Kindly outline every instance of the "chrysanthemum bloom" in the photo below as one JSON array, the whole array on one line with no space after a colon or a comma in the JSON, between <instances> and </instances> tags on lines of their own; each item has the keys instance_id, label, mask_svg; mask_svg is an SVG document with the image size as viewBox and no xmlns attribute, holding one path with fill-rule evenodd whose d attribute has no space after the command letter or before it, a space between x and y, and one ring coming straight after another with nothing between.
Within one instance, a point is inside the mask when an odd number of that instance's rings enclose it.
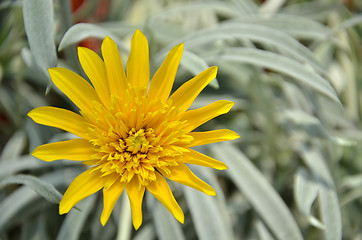
<instances>
[{"instance_id":1,"label":"chrysanthemum bloom","mask_svg":"<svg viewBox=\"0 0 362 240\"><path fill-rule=\"evenodd\" d=\"M196 128L207 121L230 110L234 102L220 100L199 109L187 111L197 96L217 74L217 67L211 67L185 83L169 97L183 50L183 43L179 44L171 50L149 84L149 53L147 39L140 30L136 30L131 41L131 50L126 69L126 76L116 44L111 38L106 37L102 44L103 61L95 52L82 47L78 48L80 62L93 86L80 76L64 68L50 68L49 72L53 82L80 110L80 114L54 107L38 107L27 114L37 123L59 128L74 134L79 137L71 140L46 144L36 148L32 155L45 161L52 161L62 159L81 161L86 165L93 166L74 179L66 191L60 203L59 210L60 214L66 213L81 200L102 189L104 205L100 221L105 225L117 200L125 189L130 202L134 228L138 229L142 222L142 202L146 189L166 207L179 222L184 223L184 216L169 187L165 178L194 188L209 195L215 195L214 189L192 173L186 164L194 164L222 170L227 168L225 164L191 149L195 146L240 138L237 133L226 129L202 132L191 132Z\"/></svg>"}]
</instances>

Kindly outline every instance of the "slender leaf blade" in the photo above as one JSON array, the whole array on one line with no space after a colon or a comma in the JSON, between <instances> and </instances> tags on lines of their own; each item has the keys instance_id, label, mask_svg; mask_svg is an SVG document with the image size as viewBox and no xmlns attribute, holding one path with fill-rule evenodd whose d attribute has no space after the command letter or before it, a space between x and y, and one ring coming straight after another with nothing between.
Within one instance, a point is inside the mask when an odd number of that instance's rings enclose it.
<instances>
[{"instance_id":1,"label":"slender leaf blade","mask_svg":"<svg viewBox=\"0 0 362 240\"><path fill-rule=\"evenodd\" d=\"M221 209L218 206L215 198L206 195L198 191L188 187L184 187L184 191L185 195L195 227L197 231L198 236L200 240L209 240L230 239L228 232L228 228L230 228L227 223L223 221Z\"/></svg>"},{"instance_id":2,"label":"slender leaf blade","mask_svg":"<svg viewBox=\"0 0 362 240\"><path fill-rule=\"evenodd\" d=\"M33 176L27 175L19 174L14 176L10 176L6 178L0 182L0 188L10 184L23 184L29 187L43 197L48 201L54 203L59 203L62 197L62 194L61 194L50 184L40 179Z\"/></svg>"},{"instance_id":3,"label":"slender leaf blade","mask_svg":"<svg viewBox=\"0 0 362 240\"><path fill-rule=\"evenodd\" d=\"M55 43L54 39L55 29L53 11L53 0L23 0L23 12L25 29L30 47L31 52L40 68L40 69L49 80L50 78L48 74L47 69L51 67L55 67L57 64L57 59L55 47Z\"/></svg>"},{"instance_id":4,"label":"slender leaf blade","mask_svg":"<svg viewBox=\"0 0 362 240\"><path fill-rule=\"evenodd\" d=\"M212 149L218 159L222 160L229 166L229 170L227 170L238 188L245 194L245 196L261 217L269 228L278 239L289 239L302 240L303 238L299 228L288 208L278 194L256 167L255 167L245 155L235 147L228 143L222 143L224 144L215 145Z\"/></svg>"},{"instance_id":5,"label":"slender leaf blade","mask_svg":"<svg viewBox=\"0 0 362 240\"><path fill-rule=\"evenodd\" d=\"M325 226L324 234L324 238L330 240L338 240L342 238L342 224L341 213L337 194L331 174L327 165L324 158L318 149L314 147L312 148L301 146L299 149L302 158L313 174L318 183L319 195L319 202L320 210L322 221Z\"/></svg>"},{"instance_id":6,"label":"slender leaf blade","mask_svg":"<svg viewBox=\"0 0 362 240\"><path fill-rule=\"evenodd\" d=\"M257 66L266 68L275 71L277 71L291 77L295 80L301 84L308 86L313 89L329 98L339 105L342 105L335 91L328 81L321 76L305 68L298 62L290 58L277 54L267 51L254 49L244 48L229 48L224 51L216 57L217 56L211 56L206 59L207 61L228 62L234 62L252 64Z\"/></svg>"}]
</instances>

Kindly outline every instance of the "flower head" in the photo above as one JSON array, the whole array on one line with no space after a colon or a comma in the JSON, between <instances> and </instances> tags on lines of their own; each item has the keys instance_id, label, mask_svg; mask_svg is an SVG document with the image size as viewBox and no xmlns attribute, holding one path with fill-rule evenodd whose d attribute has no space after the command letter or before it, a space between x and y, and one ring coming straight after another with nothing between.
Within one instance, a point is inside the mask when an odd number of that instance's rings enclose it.
<instances>
[{"instance_id":1,"label":"flower head","mask_svg":"<svg viewBox=\"0 0 362 240\"><path fill-rule=\"evenodd\" d=\"M103 188L104 204L100 222L105 225L117 200L125 189L130 202L134 228L138 229L142 222L142 201L146 189L166 207L179 222L183 223L184 216L169 187L166 178L191 187L210 195L215 195L214 189L192 173L185 164L194 164L222 170L227 168L225 164L200 153L190 148L200 145L235 139L239 137L235 132L226 129L202 132L191 132L196 128L214 117L228 112L234 104L229 101L218 101L199 109L187 111L196 97L216 75L218 67L211 67L185 83L170 96L171 90L183 50L183 44L179 44L170 51L165 60L149 84L149 53L147 39L140 30L136 30L131 41L131 52L127 63L126 74L115 42L109 37L105 38L102 44L103 61L95 52L82 47L78 48L80 62L92 85L78 75L64 68L50 68L49 72L53 82L80 110L80 114L54 107L38 107L27 114L37 123L59 128L74 134L80 138L42 145L33 150L32 155L45 161L52 161L62 159L81 161L86 165L92 166L74 179L66 191L60 203L59 210L60 214L66 213L81 200Z\"/></svg>"}]
</instances>

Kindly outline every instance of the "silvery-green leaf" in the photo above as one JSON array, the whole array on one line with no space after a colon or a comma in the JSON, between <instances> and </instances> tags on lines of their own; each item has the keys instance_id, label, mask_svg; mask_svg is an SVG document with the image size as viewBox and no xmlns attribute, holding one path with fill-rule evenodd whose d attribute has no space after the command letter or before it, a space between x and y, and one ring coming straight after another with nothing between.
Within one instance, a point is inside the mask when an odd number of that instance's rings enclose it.
<instances>
[{"instance_id":1,"label":"silvery-green leaf","mask_svg":"<svg viewBox=\"0 0 362 240\"><path fill-rule=\"evenodd\" d=\"M33 157L27 156L25 156L20 158L15 161L7 162L0 162L0 179L20 171L35 169L41 167L44 163L40 161Z\"/></svg>"},{"instance_id":2,"label":"silvery-green leaf","mask_svg":"<svg viewBox=\"0 0 362 240\"><path fill-rule=\"evenodd\" d=\"M291 77L299 83L309 87L323 94L328 97L336 103L340 105L340 101L335 91L330 84L326 79L305 67L296 61L290 58L281 55L266 51L262 50L243 48L229 48L219 54L212 56L206 58L207 61L214 62L224 62L228 61L255 65L260 67L264 67L271 70L277 71Z\"/></svg>"},{"instance_id":3,"label":"silvery-green leaf","mask_svg":"<svg viewBox=\"0 0 362 240\"><path fill-rule=\"evenodd\" d=\"M151 240L155 239L155 232L154 227L151 226L151 224L146 224L139 229L135 235L132 240Z\"/></svg>"},{"instance_id":4,"label":"silvery-green leaf","mask_svg":"<svg viewBox=\"0 0 362 240\"><path fill-rule=\"evenodd\" d=\"M202 30L195 33L184 39L186 49L197 49L207 44L216 44L214 43L221 40L228 41L235 39L250 40L270 46L276 47L279 51L283 52L287 56L291 57L301 62L309 64L318 71L322 73L326 72L316 60L310 50L288 35L281 31L255 23L248 23L240 22L236 23L232 22L226 22L214 28ZM228 45L226 41L224 49ZM222 47L220 47L220 51L222 51Z\"/></svg>"},{"instance_id":5,"label":"silvery-green leaf","mask_svg":"<svg viewBox=\"0 0 362 240\"><path fill-rule=\"evenodd\" d=\"M19 131L15 133L14 133L5 146L2 150L0 157L0 164L3 163L7 163L11 162L21 154L24 149L26 142L26 137L23 131Z\"/></svg>"},{"instance_id":6,"label":"silvery-green leaf","mask_svg":"<svg viewBox=\"0 0 362 240\"><path fill-rule=\"evenodd\" d=\"M281 111L280 110L279 115L278 115L281 121L284 128L295 130L298 128L301 128L311 136L322 138L326 138L326 139L330 138L329 134L321 123L319 119L303 111L296 109L285 109Z\"/></svg>"},{"instance_id":7,"label":"silvery-green leaf","mask_svg":"<svg viewBox=\"0 0 362 240\"><path fill-rule=\"evenodd\" d=\"M34 200L38 198L39 195L32 190L27 187L22 187L5 197L0 203L1 218L0 219L0 232L1 232L7 228L15 219L17 215L24 207L29 205L34 202Z\"/></svg>"},{"instance_id":8,"label":"silvery-green leaf","mask_svg":"<svg viewBox=\"0 0 362 240\"><path fill-rule=\"evenodd\" d=\"M44 75L45 76L50 79L47 69L51 67L55 67L57 64L57 58L56 54L54 37L55 31L53 15L53 0L23 0L23 12L25 29L30 47L31 52Z\"/></svg>"},{"instance_id":9,"label":"silvery-green leaf","mask_svg":"<svg viewBox=\"0 0 362 240\"><path fill-rule=\"evenodd\" d=\"M129 51L127 47L123 45L121 41L116 35L109 31L96 25L87 23L79 23L74 25L70 28L68 30L64 35L59 45L58 50L59 51L60 51L67 47L77 43L87 38L91 37L96 38L102 40L107 36L111 37L117 44L120 49L120 50L128 52Z\"/></svg>"},{"instance_id":10,"label":"silvery-green leaf","mask_svg":"<svg viewBox=\"0 0 362 240\"><path fill-rule=\"evenodd\" d=\"M131 210L128 198L126 193L122 193L122 194L119 201L121 205L120 210L120 216L118 216L119 221L118 224L118 228L117 239L123 240L127 240L131 239L132 227L132 221Z\"/></svg>"},{"instance_id":11,"label":"silvery-green leaf","mask_svg":"<svg viewBox=\"0 0 362 240\"><path fill-rule=\"evenodd\" d=\"M331 32L329 28L317 21L301 16L278 14L273 16L257 15L252 15L242 16L238 18L230 20L230 22L247 23L251 23L257 25L264 26L276 29L298 39L308 39L316 41L325 39Z\"/></svg>"},{"instance_id":12,"label":"silvery-green leaf","mask_svg":"<svg viewBox=\"0 0 362 240\"><path fill-rule=\"evenodd\" d=\"M100 22L95 25L106 30L120 37L123 37L129 34L134 32L136 29L136 27L129 24L127 22L115 21L111 22L110 21L106 22Z\"/></svg>"},{"instance_id":13,"label":"silvery-green leaf","mask_svg":"<svg viewBox=\"0 0 362 240\"><path fill-rule=\"evenodd\" d=\"M103 201L102 201L98 198L96 205L92 207L92 213L88 219L87 218L86 224L87 228L89 228L91 236L86 240L98 240L102 239L107 240L114 240L118 230L118 227L113 220L112 217L114 214L119 212L119 209L117 208L118 204L116 204L114 210L113 208L112 214L110 218L105 226L102 226L100 222L100 217L103 210ZM78 209L82 212L84 210L80 209ZM97 195L100 196L101 194Z\"/></svg>"},{"instance_id":14,"label":"silvery-green leaf","mask_svg":"<svg viewBox=\"0 0 362 240\"><path fill-rule=\"evenodd\" d=\"M303 238L299 228L288 208L279 195L260 172L241 151L229 143L222 143L214 146L211 150L214 152L218 159L222 161L229 167L228 172L238 188L242 191L249 202L260 216L271 231L278 239L289 239L302 240Z\"/></svg>"},{"instance_id":15,"label":"silvery-green leaf","mask_svg":"<svg viewBox=\"0 0 362 240\"><path fill-rule=\"evenodd\" d=\"M191 74L196 76L196 75L210 67L209 66L204 59L189 51L185 50L183 54L183 56L181 60L181 66L191 73ZM217 80L216 78L210 82L210 86L211 86L216 89L220 88Z\"/></svg>"},{"instance_id":16,"label":"silvery-green leaf","mask_svg":"<svg viewBox=\"0 0 362 240\"><path fill-rule=\"evenodd\" d=\"M286 14L298 16L302 16L304 17L322 21L333 12L336 11L342 7L342 2L334 1L325 2L323 1L303 1L296 4L291 4L284 7L280 12L284 14Z\"/></svg>"},{"instance_id":17,"label":"silvery-green leaf","mask_svg":"<svg viewBox=\"0 0 362 240\"><path fill-rule=\"evenodd\" d=\"M0 182L0 188L10 184L23 184L31 188L36 192L43 197L48 201L54 203L59 203L62 197L62 195L50 184L40 179L33 176L28 175L18 174L19 175L11 176L7 177L1 181Z\"/></svg>"},{"instance_id":18,"label":"silvery-green leaf","mask_svg":"<svg viewBox=\"0 0 362 240\"><path fill-rule=\"evenodd\" d=\"M147 194L147 201L148 209L150 209L155 227L156 228L157 238L161 240L171 240L169 239L178 240L185 240L185 236L183 234L181 227L181 223L179 223L165 207L150 194Z\"/></svg>"},{"instance_id":19,"label":"silvery-green leaf","mask_svg":"<svg viewBox=\"0 0 362 240\"><path fill-rule=\"evenodd\" d=\"M316 183L314 178L308 173L306 169L300 167L297 172L295 177L294 188L294 198L297 205L299 209L305 216L308 220L311 225L317 228L324 230L325 228L324 224L322 223L315 217L311 214L311 210L312 206L316 199L318 195L318 183Z\"/></svg>"},{"instance_id":20,"label":"silvery-green leaf","mask_svg":"<svg viewBox=\"0 0 362 240\"><path fill-rule=\"evenodd\" d=\"M361 25L362 23L362 14L357 14L359 15L356 15L345 21L333 30L336 32L347 28L348 28L352 27L356 25Z\"/></svg>"},{"instance_id":21,"label":"silvery-green leaf","mask_svg":"<svg viewBox=\"0 0 362 240\"><path fill-rule=\"evenodd\" d=\"M211 10L215 12L217 14L229 17L235 17L240 15L240 13L235 9L234 5L231 4L227 2L210 1L206 2L198 1L194 1L196 2L189 2L177 5L178 4L174 4L176 5L159 13L151 17L162 18L166 18L173 17L178 14L195 12L199 13L200 11Z\"/></svg>"},{"instance_id":22,"label":"silvery-green leaf","mask_svg":"<svg viewBox=\"0 0 362 240\"><path fill-rule=\"evenodd\" d=\"M47 224L45 217L45 211L42 212L32 219L32 221L26 221L23 225L21 232L21 240L48 240L49 238L48 234L47 233Z\"/></svg>"},{"instance_id":23,"label":"silvery-green leaf","mask_svg":"<svg viewBox=\"0 0 362 240\"><path fill-rule=\"evenodd\" d=\"M296 174L295 178L294 187L294 198L297 205L300 211L304 213L307 216L309 216L311 212L312 205L314 202L318 194L318 186L315 184L314 179L304 168L299 168L299 169Z\"/></svg>"},{"instance_id":24,"label":"silvery-green leaf","mask_svg":"<svg viewBox=\"0 0 362 240\"><path fill-rule=\"evenodd\" d=\"M32 189L27 186L20 187L10 194L0 202L0 210L1 214L0 221L0 233L3 230L16 220L16 216L21 213L24 208L29 207L34 205L34 201L40 198L39 194L38 194ZM40 181L55 186L61 186L64 182L64 178L65 170L60 170L58 171L49 173L40 177Z\"/></svg>"},{"instance_id":25,"label":"silvery-green leaf","mask_svg":"<svg viewBox=\"0 0 362 240\"><path fill-rule=\"evenodd\" d=\"M299 151L303 160L310 170L318 183L318 187L319 197L318 197L322 222L325 226L324 235L324 239L333 240L338 240L342 238L342 225L341 212L340 208L337 194L332 177L325 159L319 150L315 147L310 148L305 146L300 146Z\"/></svg>"},{"instance_id":26,"label":"silvery-green leaf","mask_svg":"<svg viewBox=\"0 0 362 240\"><path fill-rule=\"evenodd\" d=\"M73 209L68 213L67 214L65 220L62 225L60 229L56 239L59 240L75 240L80 239L80 235L83 228L86 223L87 218L90 213L92 213L94 204L95 204L96 199L96 195L94 194L84 199L79 203L77 205L81 211L77 211Z\"/></svg>"},{"instance_id":27,"label":"silvery-green leaf","mask_svg":"<svg viewBox=\"0 0 362 240\"><path fill-rule=\"evenodd\" d=\"M192 219L196 229L197 234L200 240L207 240L230 239L229 233L231 232L230 227L225 221L223 221L221 209L218 206L214 197L208 196L198 191L188 187L184 187L185 196L189 207Z\"/></svg>"},{"instance_id":28,"label":"silvery-green leaf","mask_svg":"<svg viewBox=\"0 0 362 240\"><path fill-rule=\"evenodd\" d=\"M271 14L269 15L273 14L278 11L285 2L287 0L269 0L267 1L266 1L261 5L259 9L261 14Z\"/></svg>"},{"instance_id":29,"label":"silvery-green leaf","mask_svg":"<svg viewBox=\"0 0 362 240\"><path fill-rule=\"evenodd\" d=\"M259 237L260 240L274 240L274 238L269 231L262 221L258 219L255 224L256 226L256 227Z\"/></svg>"},{"instance_id":30,"label":"silvery-green leaf","mask_svg":"<svg viewBox=\"0 0 362 240\"><path fill-rule=\"evenodd\" d=\"M255 3L254 1L248 0L232 0L233 3L236 7L240 13L240 15L248 14L247 15L247 16L251 16L258 13L258 7Z\"/></svg>"}]
</instances>

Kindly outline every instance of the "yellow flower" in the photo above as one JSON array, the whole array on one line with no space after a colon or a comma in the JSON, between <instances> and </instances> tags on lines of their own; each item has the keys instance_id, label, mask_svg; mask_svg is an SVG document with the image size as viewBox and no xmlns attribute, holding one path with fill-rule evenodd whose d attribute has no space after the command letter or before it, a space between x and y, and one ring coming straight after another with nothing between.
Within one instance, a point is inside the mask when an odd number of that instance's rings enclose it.
<instances>
[{"instance_id":1,"label":"yellow flower","mask_svg":"<svg viewBox=\"0 0 362 240\"><path fill-rule=\"evenodd\" d=\"M222 170L228 168L225 164L191 149L195 146L240 138L235 132L226 129L203 132L191 132L196 128L214 117L229 112L234 102L220 100L199 109L187 111L197 96L217 75L217 67L211 67L185 83L169 97L183 50L183 43L173 47L149 84L149 53L147 39L140 30L136 30L131 41L131 52L127 63L126 76L116 44L111 38L106 37L101 45L103 60L94 52L86 48L77 48L80 62L92 85L78 75L64 68L50 68L49 72L53 82L80 110L80 114L56 107L38 107L27 114L37 123L59 128L74 134L80 138L38 146L31 155L46 161L64 159L79 161L92 167L75 178L66 191L60 203L59 210L60 215L66 213L81 200L102 189L104 204L100 222L105 225L118 198L126 190L130 203L134 228L138 229L142 222L142 201L146 189L168 209L179 222L184 223L184 216L169 187L165 178L191 187L210 195L215 195L214 189L192 173L185 164L194 164Z\"/></svg>"}]
</instances>

